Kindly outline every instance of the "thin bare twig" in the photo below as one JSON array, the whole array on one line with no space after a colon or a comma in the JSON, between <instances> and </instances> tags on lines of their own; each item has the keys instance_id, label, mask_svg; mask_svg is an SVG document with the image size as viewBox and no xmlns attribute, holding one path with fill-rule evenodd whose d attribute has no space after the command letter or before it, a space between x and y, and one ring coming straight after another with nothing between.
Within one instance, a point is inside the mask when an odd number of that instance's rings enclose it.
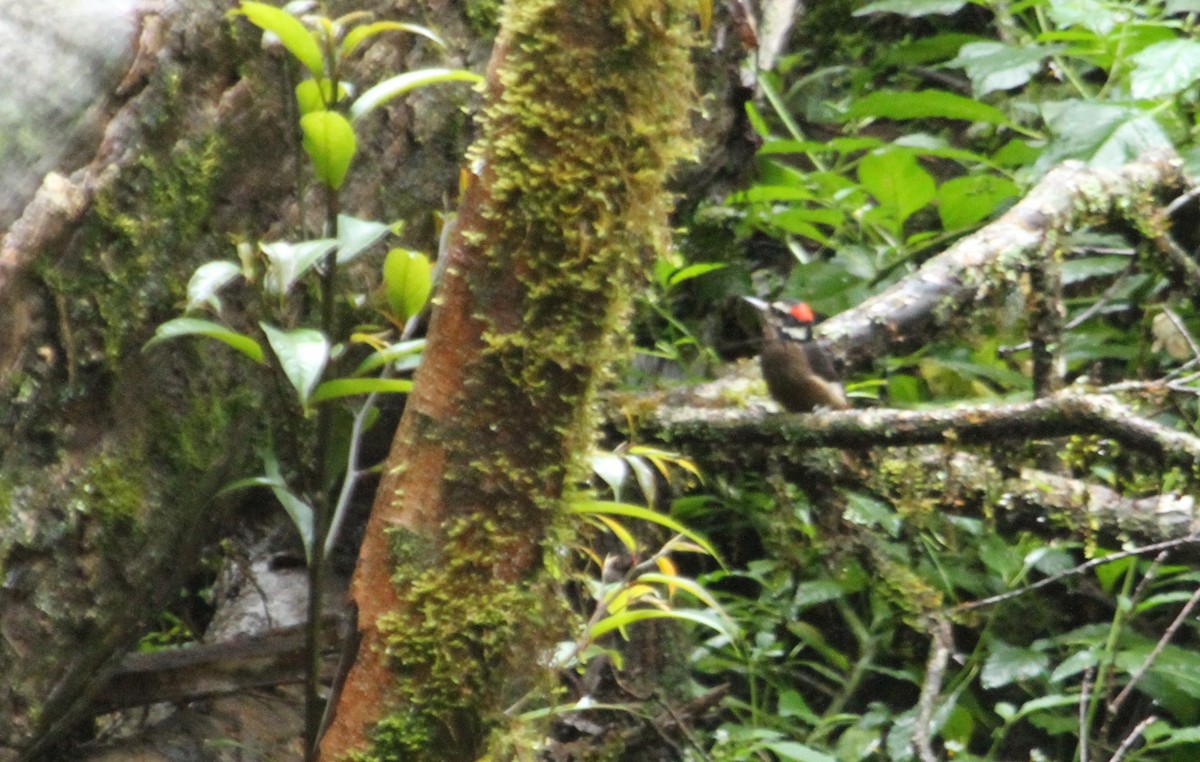
<instances>
[{"instance_id":1,"label":"thin bare twig","mask_svg":"<svg viewBox=\"0 0 1200 762\"><path fill-rule=\"evenodd\" d=\"M1079 729L1078 735L1079 741L1078 762L1088 762L1088 751L1087 744L1088 732L1087 711L1092 684L1093 668L1089 666L1084 673L1081 688L1078 711Z\"/></svg>"},{"instance_id":2,"label":"thin bare twig","mask_svg":"<svg viewBox=\"0 0 1200 762\"><path fill-rule=\"evenodd\" d=\"M933 626L933 639L931 643L929 660L918 703L918 713L914 729L914 742L922 762L938 762L938 758L933 751L931 735L935 708L944 681L945 671L954 647L952 627L949 618L939 613L930 616Z\"/></svg>"},{"instance_id":3,"label":"thin bare twig","mask_svg":"<svg viewBox=\"0 0 1200 762\"><path fill-rule=\"evenodd\" d=\"M1158 719L1156 715L1149 715L1138 724L1128 735L1123 741L1109 761L1110 762L1119 762L1129 751L1147 727Z\"/></svg>"},{"instance_id":4,"label":"thin bare twig","mask_svg":"<svg viewBox=\"0 0 1200 762\"><path fill-rule=\"evenodd\" d=\"M1114 700L1108 705L1107 712L1110 718L1115 716L1132 691L1144 676L1184 622L1188 619L1192 611L1200 602L1200 587L1198 587L1160 638L1154 648L1130 678L1128 682Z\"/></svg>"},{"instance_id":5,"label":"thin bare twig","mask_svg":"<svg viewBox=\"0 0 1200 762\"><path fill-rule=\"evenodd\" d=\"M1200 534L1194 533L1186 537L1168 540L1134 549L1115 553L1091 560L1072 568L1045 578L1024 587L978 600L957 605L945 610L944 613L951 615L1007 601L1047 586L1068 577L1077 575L1106 564L1132 557L1197 543L1200 539Z\"/></svg>"}]
</instances>

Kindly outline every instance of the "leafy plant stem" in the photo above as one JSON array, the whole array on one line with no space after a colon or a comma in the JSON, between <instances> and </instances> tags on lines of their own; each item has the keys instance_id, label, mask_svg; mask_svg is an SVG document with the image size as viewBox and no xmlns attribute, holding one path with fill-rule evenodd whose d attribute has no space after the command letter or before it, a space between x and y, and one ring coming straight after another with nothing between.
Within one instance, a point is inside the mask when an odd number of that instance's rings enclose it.
<instances>
[{"instance_id":1,"label":"leafy plant stem","mask_svg":"<svg viewBox=\"0 0 1200 762\"><path fill-rule=\"evenodd\" d=\"M805 139L804 133L796 122L773 84L768 77L764 77L759 80L759 84L765 96L793 139L801 142ZM828 170L826 162L814 153L808 153L808 158L818 170L823 172Z\"/></svg>"},{"instance_id":2,"label":"leafy plant stem","mask_svg":"<svg viewBox=\"0 0 1200 762\"><path fill-rule=\"evenodd\" d=\"M1125 575L1121 594L1117 597L1118 603L1111 623L1097 671L1092 700L1088 708L1085 727L1081 729L1081 733L1094 726L1097 713L1104 698L1110 689L1108 681L1112 674L1117 650L1117 641L1125 623L1126 615L1126 607L1120 602L1128 601L1132 590L1137 563L1131 563ZM1105 739L1099 738L1099 742L1103 744Z\"/></svg>"},{"instance_id":3,"label":"leafy plant stem","mask_svg":"<svg viewBox=\"0 0 1200 762\"><path fill-rule=\"evenodd\" d=\"M1090 90L1067 60L1058 54L1051 57L1057 68L1083 98L1090 99L1097 97ZM1049 29L1053 26L1046 17L1044 8L1039 5L1034 8L1039 28L1043 30Z\"/></svg>"}]
</instances>

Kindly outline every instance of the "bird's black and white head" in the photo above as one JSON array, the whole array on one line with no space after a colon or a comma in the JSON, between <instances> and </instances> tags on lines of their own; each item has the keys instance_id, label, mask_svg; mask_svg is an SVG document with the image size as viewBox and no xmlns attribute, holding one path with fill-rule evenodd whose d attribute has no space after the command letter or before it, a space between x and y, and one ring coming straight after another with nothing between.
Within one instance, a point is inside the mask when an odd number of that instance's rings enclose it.
<instances>
[{"instance_id":1,"label":"bird's black and white head","mask_svg":"<svg viewBox=\"0 0 1200 762\"><path fill-rule=\"evenodd\" d=\"M763 314L765 324L785 338L794 341L807 342L812 340L812 328L815 322L814 312L807 303L799 301L775 301L769 303L754 297L742 297Z\"/></svg>"}]
</instances>

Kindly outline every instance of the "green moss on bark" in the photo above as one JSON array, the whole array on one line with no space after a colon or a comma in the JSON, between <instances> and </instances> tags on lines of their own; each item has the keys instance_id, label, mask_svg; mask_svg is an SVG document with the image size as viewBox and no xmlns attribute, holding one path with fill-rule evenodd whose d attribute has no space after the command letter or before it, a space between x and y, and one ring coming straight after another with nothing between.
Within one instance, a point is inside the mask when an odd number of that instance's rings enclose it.
<instances>
[{"instance_id":1,"label":"green moss on bark","mask_svg":"<svg viewBox=\"0 0 1200 762\"><path fill-rule=\"evenodd\" d=\"M583 474L583 457L595 432L594 396L607 364L628 348L623 326L649 263L669 242L668 216L674 200L663 190L671 168L695 150L688 136L688 113L695 103L688 51L693 38L692 2L660 0L586 0L568 5L554 0L516 0L506 5L501 37L504 50L483 116L483 136L470 153L483 191L479 207L464 209L462 265L470 274L447 272L450 279L465 277L475 320L483 325L482 346L472 360L456 417L421 428L422 436L440 441L447 451L440 547L393 538L400 608L382 622L389 662L398 673L397 711L377 725L373 749L353 759L473 759L489 747L497 759L507 757L503 730L501 710L532 689L549 701L540 662L553 642L561 638L565 614L542 570L542 555L549 538L562 539L562 493Z\"/></svg>"}]
</instances>

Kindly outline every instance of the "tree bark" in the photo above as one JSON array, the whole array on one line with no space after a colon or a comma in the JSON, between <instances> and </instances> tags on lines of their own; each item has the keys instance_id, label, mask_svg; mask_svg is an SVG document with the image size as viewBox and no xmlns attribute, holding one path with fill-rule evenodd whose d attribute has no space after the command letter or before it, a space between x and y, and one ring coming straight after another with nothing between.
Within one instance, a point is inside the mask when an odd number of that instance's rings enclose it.
<instances>
[{"instance_id":1,"label":"tree bark","mask_svg":"<svg viewBox=\"0 0 1200 762\"><path fill-rule=\"evenodd\" d=\"M593 439L593 395L608 360L623 346L622 327L649 258L666 242L671 202L663 187L669 170L691 147L683 137L694 100L688 54L690 3L520 0L509 3L489 71L481 139L471 152L473 171L437 297L425 355L393 445L356 571L354 590L363 640L321 751L331 760L374 739L379 758L474 760L483 750L499 710L538 684L538 663L554 639L563 613L547 584L542 557L566 535L559 507L580 475L580 457ZM492 759L507 759L514 751L492 738Z\"/></svg>"}]
</instances>

